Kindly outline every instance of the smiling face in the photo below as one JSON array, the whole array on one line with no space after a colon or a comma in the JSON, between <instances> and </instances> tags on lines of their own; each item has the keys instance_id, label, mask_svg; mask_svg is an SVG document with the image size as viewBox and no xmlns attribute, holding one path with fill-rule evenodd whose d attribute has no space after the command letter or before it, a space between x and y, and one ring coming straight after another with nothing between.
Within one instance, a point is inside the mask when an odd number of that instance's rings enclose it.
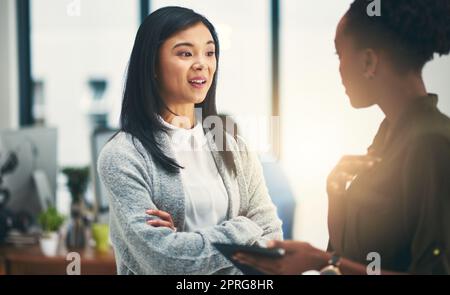
<instances>
[{"instance_id":1,"label":"smiling face","mask_svg":"<svg viewBox=\"0 0 450 295\"><path fill-rule=\"evenodd\" d=\"M377 64L377 56L372 49L359 49L350 35L345 32L346 20L344 15L337 28L335 42L336 51L339 57L339 70L343 85L353 107L358 108L368 107L376 103L376 83L377 83L375 75Z\"/></svg>"},{"instance_id":2,"label":"smiling face","mask_svg":"<svg viewBox=\"0 0 450 295\"><path fill-rule=\"evenodd\" d=\"M201 103L205 99L213 81L217 66L217 62L215 52L215 44L212 35L206 26L202 23L199 23L175 34L164 41L159 51L159 60L156 71L160 94L167 106L184 105Z\"/></svg>"}]
</instances>

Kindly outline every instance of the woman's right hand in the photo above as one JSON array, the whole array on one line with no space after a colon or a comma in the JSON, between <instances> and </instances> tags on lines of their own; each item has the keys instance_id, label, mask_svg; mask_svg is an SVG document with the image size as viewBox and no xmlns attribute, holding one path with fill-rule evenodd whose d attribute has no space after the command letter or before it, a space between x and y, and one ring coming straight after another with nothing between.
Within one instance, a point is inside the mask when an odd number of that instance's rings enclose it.
<instances>
[{"instance_id":1,"label":"woman's right hand","mask_svg":"<svg viewBox=\"0 0 450 295\"><path fill-rule=\"evenodd\" d=\"M339 246L342 240L343 229L345 217L345 205L344 196L348 185L359 173L372 167L378 162L382 160L373 156L363 155L347 155L341 158L341 159L329 175L327 181L328 205L328 225L330 242L334 247Z\"/></svg>"},{"instance_id":2,"label":"woman's right hand","mask_svg":"<svg viewBox=\"0 0 450 295\"><path fill-rule=\"evenodd\" d=\"M345 155L341 159L328 176L327 181L327 191L329 198L338 197L342 196L345 192L347 188L348 183L354 179L357 175L359 173L372 167L382 159L367 155Z\"/></svg>"},{"instance_id":3,"label":"woman's right hand","mask_svg":"<svg viewBox=\"0 0 450 295\"><path fill-rule=\"evenodd\" d=\"M146 211L146 214L159 217L161 219L156 219L148 220L147 223L148 224L155 227L167 227L175 231L176 231L176 229L174 225L174 223L170 214L164 211L160 210L159 210L150 209Z\"/></svg>"}]
</instances>

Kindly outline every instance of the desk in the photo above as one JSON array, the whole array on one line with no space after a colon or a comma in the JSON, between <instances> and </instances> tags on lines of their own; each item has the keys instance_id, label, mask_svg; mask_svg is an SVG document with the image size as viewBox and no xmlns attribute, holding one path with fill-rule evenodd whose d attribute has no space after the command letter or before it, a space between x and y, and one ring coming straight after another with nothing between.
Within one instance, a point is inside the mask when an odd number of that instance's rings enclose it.
<instances>
[{"instance_id":1,"label":"desk","mask_svg":"<svg viewBox=\"0 0 450 295\"><path fill-rule=\"evenodd\" d=\"M39 244L32 246L24 246L20 247L12 246L0 246L0 274L21 275L65 275L67 266L72 262L67 260L66 261L67 249L60 249L56 257L48 257L42 254ZM106 253L97 253L93 248L88 248L80 251L81 262L81 266L80 270L82 275L111 275L116 274L116 265L112 249Z\"/></svg>"}]
</instances>

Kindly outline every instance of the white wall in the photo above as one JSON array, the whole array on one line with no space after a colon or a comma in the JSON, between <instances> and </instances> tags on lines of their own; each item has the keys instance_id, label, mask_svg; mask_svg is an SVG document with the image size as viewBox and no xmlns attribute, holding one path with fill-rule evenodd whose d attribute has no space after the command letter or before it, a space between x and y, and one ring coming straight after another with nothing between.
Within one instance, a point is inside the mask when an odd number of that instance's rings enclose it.
<instances>
[{"instance_id":1,"label":"white wall","mask_svg":"<svg viewBox=\"0 0 450 295\"><path fill-rule=\"evenodd\" d=\"M0 82L0 130L6 128L14 128L18 126L18 107L19 103L18 86L18 75L16 25L16 1L12 0L2 0L0 3Z\"/></svg>"}]
</instances>

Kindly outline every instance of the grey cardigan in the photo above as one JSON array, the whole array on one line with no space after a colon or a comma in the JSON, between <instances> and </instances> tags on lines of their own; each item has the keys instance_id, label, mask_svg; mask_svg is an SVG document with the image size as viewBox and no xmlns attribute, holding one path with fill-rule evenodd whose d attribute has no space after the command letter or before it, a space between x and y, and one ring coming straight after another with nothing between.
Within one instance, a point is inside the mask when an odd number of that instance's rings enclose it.
<instances>
[{"instance_id":1,"label":"grey cardigan","mask_svg":"<svg viewBox=\"0 0 450 295\"><path fill-rule=\"evenodd\" d=\"M185 198L180 174L170 174L155 165L151 155L146 151L140 142L129 134L121 132L105 145L98 159L98 170L100 177L108 192L110 207L110 235L115 252L118 274L241 274L234 266L213 247L212 242L247 244L259 243L269 239L282 239L281 222L276 213L276 209L270 199L264 180L260 163L254 153L249 152L241 139L236 140L230 136L226 139L236 151L233 151L237 172L236 177L229 174L213 140L207 133L208 143L229 197L229 207L226 221L218 225L193 232L184 232L185 209L184 202ZM171 214L178 232L174 232L170 229L162 227L153 227L147 224L146 210L158 208ZM163 132L158 135L158 141L167 155L174 158L174 153L170 147L169 136Z\"/></svg>"}]
</instances>

